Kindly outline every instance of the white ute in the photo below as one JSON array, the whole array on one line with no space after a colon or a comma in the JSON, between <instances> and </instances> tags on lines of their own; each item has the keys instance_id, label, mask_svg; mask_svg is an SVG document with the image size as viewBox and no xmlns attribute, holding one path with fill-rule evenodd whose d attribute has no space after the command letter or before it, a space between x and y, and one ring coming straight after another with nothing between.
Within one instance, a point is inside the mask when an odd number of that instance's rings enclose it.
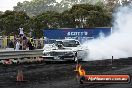
<instances>
[{"instance_id":1,"label":"white ute","mask_svg":"<svg viewBox=\"0 0 132 88\"><path fill-rule=\"evenodd\" d=\"M43 54L42 58L43 57L45 61L66 61L71 60L76 61L78 58L78 60L82 60L85 59L88 53L88 50L87 50L82 47L81 46L79 41L74 39L65 39L61 40L54 40L56 41L52 44L45 44L44 49Z\"/></svg>"}]
</instances>

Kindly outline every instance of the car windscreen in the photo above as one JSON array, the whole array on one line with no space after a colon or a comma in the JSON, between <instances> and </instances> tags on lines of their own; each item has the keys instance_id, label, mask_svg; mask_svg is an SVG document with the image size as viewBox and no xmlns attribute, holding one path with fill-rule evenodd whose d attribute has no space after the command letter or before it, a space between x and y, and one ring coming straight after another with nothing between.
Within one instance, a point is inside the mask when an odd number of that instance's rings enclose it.
<instances>
[{"instance_id":1,"label":"car windscreen","mask_svg":"<svg viewBox=\"0 0 132 88\"><path fill-rule=\"evenodd\" d=\"M64 41L63 42L63 46L66 47L77 47L78 44L79 46L79 42L74 40L66 40Z\"/></svg>"}]
</instances>

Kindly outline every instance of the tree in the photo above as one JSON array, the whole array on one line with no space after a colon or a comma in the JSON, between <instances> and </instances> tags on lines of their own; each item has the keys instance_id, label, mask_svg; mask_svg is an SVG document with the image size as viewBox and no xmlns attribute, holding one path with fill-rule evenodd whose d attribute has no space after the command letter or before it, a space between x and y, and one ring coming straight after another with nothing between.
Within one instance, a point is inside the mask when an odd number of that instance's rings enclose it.
<instances>
[{"instance_id":1,"label":"tree","mask_svg":"<svg viewBox=\"0 0 132 88\"><path fill-rule=\"evenodd\" d=\"M123 0L122 3L122 5L130 5L131 3L131 1L129 0Z\"/></svg>"},{"instance_id":2,"label":"tree","mask_svg":"<svg viewBox=\"0 0 132 88\"><path fill-rule=\"evenodd\" d=\"M15 10L24 10L22 11L6 11L5 13L1 14L0 15L0 30L7 35L8 35L12 32L16 34L18 34L18 30L16 30L20 27L23 27L25 32L28 34L31 30L32 31L35 37L42 37L43 35L43 34L42 30L46 28L79 28L98 27L106 27L111 26L111 23L112 15L110 12L110 10L106 9L106 5L101 1L100 2L96 2L96 4L88 4L92 0L74 0L76 2L73 2L73 0L63 0L61 3L57 3L57 5L55 0L34 0L30 2L26 1L22 3L17 3L19 4L15 7ZM85 2L89 1L88 2L87 4L79 4L73 5L70 9L68 6L68 5L72 5L74 3L80 3L81 1ZM59 7L61 7L65 6L69 9L67 10L64 11ZM32 17L29 17L26 13L28 10L28 14L33 14ZM67 1L67 5L64 6L63 2L65 2ZM48 11L53 8L55 8L52 10L58 9L55 11ZM57 12L57 10L59 10L63 11L63 12L61 13ZM33 15L35 14L40 14L38 15ZM36 6L36 8L34 7L32 6ZM42 11L45 10L44 12ZM58 8L57 6L58 4ZM42 8L44 9L41 9Z\"/></svg>"},{"instance_id":3,"label":"tree","mask_svg":"<svg viewBox=\"0 0 132 88\"><path fill-rule=\"evenodd\" d=\"M28 15L32 17L33 16L35 16L43 13L49 11L53 11L61 13L66 10L67 10L71 9L73 5L78 4L87 4L85 3L93 4L93 5L97 3L98 2L103 2L103 0L63 0L59 3L55 1L57 0L31 0L33 1L28 2L30 1L24 1L23 3L19 2L18 1L17 6L14 6L14 11L23 11L27 13Z\"/></svg>"},{"instance_id":4,"label":"tree","mask_svg":"<svg viewBox=\"0 0 132 88\"><path fill-rule=\"evenodd\" d=\"M62 14L61 12L61 17L60 20L61 18L60 27L63 28L75 28L76 24L75 23L73 14L69 11L67 10L66 12L65 10Z\"/></svg>"},{"instance_id":5,"label":"tree","mask_svg":"<svg viewBox=\"0 0 132 88\"><path fill-rule=\"evenodd\" d=\"M43 33L42 30L45 28L59 28L60 26L60 22L59 24L60 20L60 14L56 12L52 11L49 11L45 12L41 14L31 18L30 22L29 23L30 27L33 29L34 33L37 37L42 37Z\"/></svg>"},{"instance_id":6,"label":"tree","mask_svg":"<svg viewBox=\"0 0 132 88\"><path fill-rule=\"evenodd\" d=\"M0 15L1 15L5 12L0 11Z\"/></svg>"},{"instance_id":7,"label":"tree","mask_svg":"<svg viewBox=\"0 0 132 88\"><path fill-rule=\"evenodd\" d=\"M26 22L27 24L27 22L30 18L29 17L26 13L22 12L10 11L5 11L5 13L0 16L0 24L2 25L0 29L2 29L0 30L6 34L6 35L10 35L12 33L18 34L18 31L19 27L22 27L26 30L24 31L28 31L28 29L25 24Z\"/></svg>"},{"instance_id":8,"label":"tree","mask_svg":"<svg viewBox=\"0 0 132 88\"><path fill-rule=\"evenodd\" d=\"M54 5L56 2L56 0L34 0L30 2L29 1L25 1L22 3L18 2L17 6L14 6L14 10L17 11L24 11L29 15L31 16L38 15L44 12L52 10L53 12L55 10Z\"/></svg>"},{"instance_id":9,"label":"tree","mask_svg":"<svg viewBox=\"0 0 132 88\"><path fill-rule=\"evenodd\" d=\"M104 9L104 6L95 5L87 4L76 4L78 5L74 5L71 9L70 12L72 13L74 17L73 17L76 24L76 27L82 28L85 27L99 27L106 26L110 26L111 18L110 14L109 16L107 10ZM107 20L107 24L106 22Z\"/></svg>"}]
</instances>

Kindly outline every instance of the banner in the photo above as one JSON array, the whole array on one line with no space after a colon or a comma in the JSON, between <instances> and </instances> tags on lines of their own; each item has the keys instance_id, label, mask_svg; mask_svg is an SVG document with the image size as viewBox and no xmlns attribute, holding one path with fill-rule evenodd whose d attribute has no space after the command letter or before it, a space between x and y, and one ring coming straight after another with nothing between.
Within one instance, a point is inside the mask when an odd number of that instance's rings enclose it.
<instances>
[{"instance_id":1,"label":"banner","mask_svg":"<svg viewBox=\"0 0 132 88\"><path fill-rule=\"evenodd\" d=\"M71 28L73 29L69 28L64 28L66 29L44 29L43 32L45 38L50 39L77 39L81 42L87 41L88 40L97 38L101 36L105 37L110 35L111 33L111 28Z\"/></svg>"}]
</instances>

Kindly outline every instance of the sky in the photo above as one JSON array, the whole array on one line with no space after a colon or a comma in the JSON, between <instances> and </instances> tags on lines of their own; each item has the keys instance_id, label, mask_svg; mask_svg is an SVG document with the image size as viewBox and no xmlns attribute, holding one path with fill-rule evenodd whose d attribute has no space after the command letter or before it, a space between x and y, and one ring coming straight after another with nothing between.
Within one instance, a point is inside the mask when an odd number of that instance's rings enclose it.
<instances>
[{"instance_id":1,"label":"sky","mask_svg":"<svg viewBox=\"0 0 132 88\"><path fill-rule=\"evenodd\" d=\"M0 0L0 11L13 10L13 6L16 6L17 4L17 2L21 2L26 1L24 0ZM60 2L62 0L57 0L55 1ZM32 0L25 0L27 1L31 1Z\"/></svg>"}]
</instances>

